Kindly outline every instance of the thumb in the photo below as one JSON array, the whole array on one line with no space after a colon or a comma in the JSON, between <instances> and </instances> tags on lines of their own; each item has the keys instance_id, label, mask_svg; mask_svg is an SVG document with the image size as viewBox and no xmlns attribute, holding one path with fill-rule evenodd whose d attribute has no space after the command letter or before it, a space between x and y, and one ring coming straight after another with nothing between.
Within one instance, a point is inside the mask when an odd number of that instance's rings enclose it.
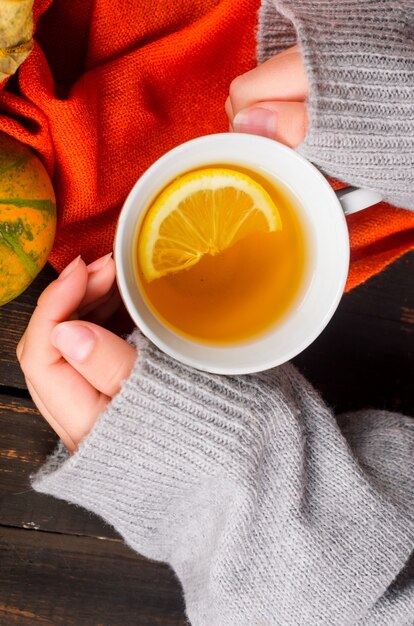
<instances>
[{"instance_id":1,"label":"thumb","mask_svg":"<svg viewBox=\"0 0 414 626\"><path fill-rule=\"evenodd\" d=\"M253 134L260 135L274 139L290 147L295 148L304 140L307 128L307 111L305 103L301 102L289 102L280 101L276 102L262 102L246 109L243 109L237 113L232 122L232 127L235 132L249 133Z\"/></svg>"},{"instance_id":2,"label":"thumb","mask_svg":"<svg viewBox=\"0 0 414 626\"><path fill-rule=\"evenodd\" d=\"M135 349L127 342L113 333L95 324L85 321L76 320L60 323L54 329L51 336L51 343L57 348L68 363L77 371L96 389L107 396L112 397L119 391L120 383L128 377L133 367L137 354Z\"/></svg>"}]
</instances>

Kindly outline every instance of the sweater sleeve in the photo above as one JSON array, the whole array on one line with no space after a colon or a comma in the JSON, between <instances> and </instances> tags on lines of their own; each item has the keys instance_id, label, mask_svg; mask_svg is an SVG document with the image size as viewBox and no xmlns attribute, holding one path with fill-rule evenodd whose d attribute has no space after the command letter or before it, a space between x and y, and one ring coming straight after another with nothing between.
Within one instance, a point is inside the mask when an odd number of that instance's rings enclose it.
<instances>
[{"instance_id":1,"label":"sweater sleeve","mask_svg":"<svg viewBox=\"0 0 414 626\"><path fill-rule=\"evenodd\" d=\"M287 47L299 42L310 87L308 102L309 127L305 140L298 148L299 152L317 165L326 174L360 187L371 188L381 193L384 199L400 207L414 210L414 10L412 0L269 0L263 0L259 16L258 59L262 62Z\"/></svg>"},{"instance_id":2,"label":"sweater sleeve","mask_svg":"<svg viewBox=\"0 0 414 626\"><path fill-rule=\"evenodd\" d=\"M183 586L188 616L192 626L238 626L269 625L292 626L405 625L414 613L414 590L398 593L398 613L392 613L394 621L368 621L408 559L414 544L414 429L411 420L400 417L392 426L396 455L399 449L396 429L405 446L403 478L395 474L395 457L388 458L385 450L382 472L389 478L375 480L375 470L360 465L329 410L293 366L288 365L257 375L224 378L200 372L175 362L136 333L130 339L139 347L135 369L72 457L60 447L33 479L34 489L88 508L115 527L134 550L152 559L165 561L173 567Z\"/></svg>"}]
</instances>

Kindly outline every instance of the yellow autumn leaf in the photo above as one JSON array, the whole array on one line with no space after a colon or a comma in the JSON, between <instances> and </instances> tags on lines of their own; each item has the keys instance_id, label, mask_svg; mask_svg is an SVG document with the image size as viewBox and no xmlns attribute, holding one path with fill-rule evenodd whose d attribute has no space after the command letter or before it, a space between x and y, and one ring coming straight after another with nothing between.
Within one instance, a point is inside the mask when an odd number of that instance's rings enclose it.
<instances>
[{"instance_id":1,"label":"yellow autumn leaf","mask_svg":"<svg viewBox=\"0 0 414 626\"><path fill-rule=\"evenodd\" d=\"M0 0L0 83L5 79L16 72L21 63L26 59L33 47L33 4L34 0Z\"/></svg>"}]
</instances>

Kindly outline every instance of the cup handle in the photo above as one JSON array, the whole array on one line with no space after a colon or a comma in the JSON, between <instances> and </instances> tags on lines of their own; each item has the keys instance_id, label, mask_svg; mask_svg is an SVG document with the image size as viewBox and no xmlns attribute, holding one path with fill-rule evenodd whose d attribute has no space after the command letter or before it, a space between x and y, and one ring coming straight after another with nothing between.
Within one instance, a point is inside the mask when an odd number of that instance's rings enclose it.
<instances>
[{"instance_id":1,"label":"cup handle","mask_svg":"<svg viewBox=\"0 0 414 626\"><path fill-rule=\"evenodd\" d=\"M339 200L345 215L349 215L376 204L382 200L381 195L377 192L371 190L358 188L350 186L335 192L338 199Z\"/></svg>"}]
</instances>

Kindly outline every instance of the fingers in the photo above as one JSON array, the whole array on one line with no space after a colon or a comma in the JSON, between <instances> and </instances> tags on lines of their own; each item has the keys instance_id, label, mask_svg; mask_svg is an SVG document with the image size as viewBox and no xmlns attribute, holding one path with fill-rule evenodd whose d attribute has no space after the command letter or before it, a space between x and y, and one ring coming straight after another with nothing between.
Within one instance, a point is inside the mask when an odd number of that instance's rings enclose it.
<instances>
[{"instance_id":1,"label":"fingers","mask_svg":"<svg viewBox=\"0 0 414 626\"><path fill-rule=\"evenodd\" d=\"M228 96L225 103L225 111L229 120L230 126L230 132L232 129L232 123L234 116L233 108L231 102L230 96Z\"/></svg>"},{"instance_id":2,"label":"fingers","mask_svg":"<svg viewBox=\"0 0 414 626\"><path fill-rule=\"evenodd\" d=\"M278 57L280 58L287 55L294 53L300 52L299 45L297 44L293 46L282 51L283 52L278 53Z\"/></svg>"},{"instance_id":3,"label":"fingers","mask_svg":"<svg viewBox=\"0 0 414 626\"><path fill-rule=\"evenodd\" d=\"M60 362L52 366L43 369L36 374L32 369L31 375L25 374L27 385L32 397L40 412L59 436L70 451L74 451L79 443L90 431L94 425L99 415L105 408L110 398L99 392L91 385L61 357Z\"/></svg>"},{"instance_id":4,"label":"fingers","mask_svg":"<svg viewBox=\"0 0 414 626\"><path fill-rule=\"evenodd\" d=\"M115 266L111 252L90 264L86 267L88 274L88 279L85 294L79 308L79 316L83 316L94 308L99 306L110 296L115 280Z\"/></svg>"},{"instance_id":5,"label":"fingers","mask_svg":"<svg viewBox=\"0 0 414 626\"><path fill-rule=\"evenodd\" d=\"M104 256L87 266L88 276L88 282L85 296L80 306L77 317L89 320L95 323L104 323L112 316L122 303L115 279L115 264L111 253Z\"/></svg>"},{"instance_id":6,"label":"fingers","mask_svg":"<svg viewBox=\"0 0 414 626\"><path fill-rule=\"evenodd\" d=\"M16 351L27 382L28 388L39 410L49 422L68 448L73 451L81 439L88 433L114 393L118 390L121 380L128 377L136 356L135 350L123 340L99 327L87 322L69 322L69 324L84 324L83 335L79 340L79 327L77 337L71 336L68 343L68 334L63 332L66 320L77 316L80 306L93 307L99 305L107 313L116 306L118 296L114 287L115 271L113 261L108 256L87 267L80 257L74 260L53 283L48 286L39 298L37 306ZM61 352L62 336L64 352L70 355L64 359ZM55 346L51 337L59 337ZM85 339L85 334L88 330L91 335ZM55 327L61 330L53 335Z\"/></svg>"},{"instance_id":7,"label":"fingers","mask_svg":"<svg viewBox=\"0 0 414 626\"><path fill-rule=\"evenodd\" d=\"M79 318L99 324L103 324L109 320L113 315L121 307L122 301L116 282L114 282L108 293L97 301L91 304L85 309L81 309L79 313Z\"/></svg>"},{"instance_id":8,"label":"fingers","mask_svg":"<svg viewBox=\"0 0 414 626\"><path fill-rule=\"evenodd\" d=\"M263 102L255 106L241 111L233 119L232 127L234 131L260 135L274 139L288 146L294 148L300 144L304 139L306 134L308 121L307 118L307 110L305 104L300 102Z\"/></svg>"},{"instance_id":9,"label":"fingers","mask_svg":"<svg viewBox=\"0 0 414 626\"><path fill-rule=\"evenodd\" d=\"M275 56L252 70L236 78L230 85L229 103L225 109L231 114L230 120L242 110L262 102L277 101L302 102L306 100L308 92L308 83L299 49L296 47Z\"/></svg>"},{"instance_id":10,"label":"fingers","mask_svg":"<svg viewBox=\"0 0 414 626\"><path fill-rule=\"evenodd\" d=\"M53 345L50 339L52 331L56 324L67 319L76 311L85 296L88 279L87 268L79 256L62 272L58 279L51 283L42 293L25 333L17 349L17 354L30 391L40 411L64 439L65 443L71 443L64 435L65 431L75 444L92 426L100 409L109 401L88 383L63 359L61 354ZM55 428L57 422L60 428Z\"/></svg>"},{"instance_id":11,"label":"fingers","mask_svg":"<svg viewBox=\"0 0 414 626\"><path fill-rule=\"evenodd\" d=\"M75 452L77 445L70 435L64 429L61 424L59 424L46 407L29 380L26 379L27 386L33 400L37 407L39 411L47 421L51 427L62 441L67 449L71 452Z\"/></svg>"},{"instance_id":12,"label":"fingers","mask_svg":"<svg viewBox=\"0 0 414 626\"><path fill-rule=\"evenodd\" d=\"M88 274L85 263L78 257L67 266L56 280L51 283L42 293L38 300L37 307L33 313L25 333L25 340L21 359L27 363L31 369L39 371L45 366L52 364L61 359L61 355L50 342L50 334L56 324L65 320L75 313L83 300L85 295L88 281ZM25 359L25 348L30 342L30 360Z\"/></svg>"},{"instance_id":13,"label":"fingers","mask_svg":"<svg viewBox=\"0 0 414 626\"><path fill-rule=\"evenodd\" d=\"M115 279L115 266L111 252L86 266L88 276L85 291L82 300L79 305L79 311L73 310L69 317L75 318L88 316L88 319L97 323L105 321L114 313L122 302L117 287ZM19 360L20 360L26 335L26 330L20 339L16 349L16 353ZM80 256L73 261L76 261L75 265L79 264ZM66 270L62 271L61 278ZM68 268L73 265L69 264Z\"/></svg>"},{"instance_id":14,"label":"fingers","mask_svg":"<svg viewBox=\"0 0 414 626\"><path fill-rule=\"evenodd\" d=\"M19 341L16 347L16 354L18 361L20 361L24 346L26 334L26 331L25 331Z\"/></svg>"},{"instance_id":15,"label":"fingers","mask_svg":"<svg viewBox=\"0 0 414 626\"><path fill-rule=\"evenodd\" d=\"M129 376L137 356L134 348L120 337L101 327L89 322L80 321L70 321L60 324L54 329L51 339L53 344L60 352L71 366L93 387L110 398L118 392L121 382Z\"/></svg>"},{"instance_id":16,"label":"fingers","mask_svg":"<svg viewBox=\"0 0 414 626\"><path fill-rule=\"evenodd\" d=\"M295 46L273 57L258 67L235 79L230 87L230 94L225 104L225 108L230 124L230 130L237 132L251 133L272 138L293 148L297 147L305 138L308 123L307 110L305 102L308 94L308 82L304 69L299 47Z\"/></svg>"}]
</instances>

